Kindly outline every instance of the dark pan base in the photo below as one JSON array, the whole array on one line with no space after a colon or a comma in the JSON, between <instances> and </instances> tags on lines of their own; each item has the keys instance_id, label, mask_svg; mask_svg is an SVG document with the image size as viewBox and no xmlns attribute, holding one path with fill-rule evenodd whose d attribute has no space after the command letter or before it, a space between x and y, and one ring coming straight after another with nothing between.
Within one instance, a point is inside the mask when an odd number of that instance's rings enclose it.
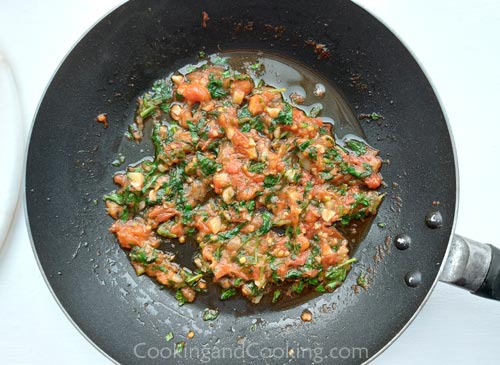
<instances>
[{"instance_id":1,"label":"dark pan base","mask_svg":"<svg viewBox=\"0 0 500 365\"><path fill-rule=\"evenodd\" d=\"M116 361L126 364L167 362L189 364L201 362L203 351L241 347L245 349L245 363L286 363L290 358L302 356L296 363L309 363L329 354L332 347L336 363L360 363L375 355L398 334L417 311L435 282L453 226L456 203L456 174L452 144L443 113L431 86L416 62L396 37L373 17L353 3L346 1L291 1L287 2L251 1L242 6L236 1L139 1L126 3L96 25L69 54L54 77L39 107L31 137L26 172L26 201L34 249L49 284L65 311L90 340ZM107 230L112 220L105 214L101 197L114 188L110 177L115 170L110 164L132 117L136 97L156 79L195 59L201 48L208 53L238 49L264 50L295 59L314 69L340 89L356 113L378 112L386 118L381 123L362 121L361 125L369 143L382 151L382 157L391 160L382 170L387 185L387 195L374 222L386 222L385 228L373 225L355 255L360 260L342 287L334 293L323 295L287 309L252 306L240 299L221 302L201 297L196 303L179 307L171 292L162 290L147 277L136 277L125 255ZM187 349L179 359L136 358L145 355L148 348L168 348L170 354L175 342L185 339ZM304 43L309 39L325 44L331 51L331 58L319 60L313 49ZM444 218L442 228L432 229L425 225L426 213L437 208ZM216 305L220 311L219 318L211 323L202 320L202 309ZM412 237L410 247L402 251L394 245L394 237L402 232ZM352 288L360 271L365 273L370 287L356 291ZM101 112L107 112L110 125L106 131L94 118ZM261 348L277 348L274 359L261 359ZM305 307L313 313L313 322L303 323L299 316ZM210 17L207 28L201 28L201 11L206 11ZM199 348L199 359L188 357L192 348ZM165 343L164 335L172 330L175 339ZM191 328L197 334L190 341L184 337ZM215 363L234 363L235 359L226 357ZM244 29L251 21L253 30Z\"/></svg>"}]
</instances>

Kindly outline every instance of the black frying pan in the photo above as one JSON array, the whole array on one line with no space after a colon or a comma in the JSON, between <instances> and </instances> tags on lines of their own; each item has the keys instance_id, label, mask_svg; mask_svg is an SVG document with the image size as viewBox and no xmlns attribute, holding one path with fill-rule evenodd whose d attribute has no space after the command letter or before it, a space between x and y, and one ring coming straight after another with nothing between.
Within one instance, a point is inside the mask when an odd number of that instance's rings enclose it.
<instances>
[{"instance_id":1,"label":"black frying pan","mask_svg":"<svg viewBox=\"0 0 500 365\"><path fill-rule=\"evenodd\" d=\"M325 355L339 363L359 363L375 357L405 328L425 301L436 282L451 242L452 250L441 278L498 300L499 255L496 249L457 237L452 240L457 198L455 157L446 121L434 91L417 63L396 37L371 15L349 1L274 2L261 0L246 2L167 1L137 0L122 5L96 25L69 54L52 80L39 107L31 135L26 172L26 192L27 210L35 252L48 283L64 310L89 339L106 354L119 363L142 363L175 362L191 364L207 360L203 355L224 348L233 348L233 358L217 359L215 363L234 363L234 356L244 356L239 361L249 363L285 363L294 358L297 363L310 363ZM384 229L374 224L354 254L359 260L342 287L335 291L286 308L255 306L240 298L222 302L209 295L199 297L195 303L179 307L171 291L163 291L149 278L136 276L127 258L108 231L111 220L105 213L100 197L114 188L110 177L116 170L110 163L123 141L123 134L132 119L136 97L157 79L194 60L201 49L209 53L239 49L267 51L296 60L315 70L340 90L356 114L376 111L385 117L381 123L363 121L362 127L368 141L392 162L383 167L387 195L375 221L387 223ZM322 60L305 42L310 39L325 44L331 51L331 57ZM202 311L206 306L219 308L219 318L211 323L202 320ZM369 290L352 289L359 272L367 273ZM110 126L105 130L94 118L101 112L107 112ZM180 357L174 358L173 345L184 338L187 343ZM303 323L299 317L304 308L310 309L314 318L311 323ZM206 29L201 26L201 11L206 11L210 18ZM176 336L168 344L163 337L171 330ZM193 328L197 336L187 341L184 335ZM131 147L130 156L139 155L139 147ZM252 30L244 26L253 21Z\"/></svg>"}]
</instances>

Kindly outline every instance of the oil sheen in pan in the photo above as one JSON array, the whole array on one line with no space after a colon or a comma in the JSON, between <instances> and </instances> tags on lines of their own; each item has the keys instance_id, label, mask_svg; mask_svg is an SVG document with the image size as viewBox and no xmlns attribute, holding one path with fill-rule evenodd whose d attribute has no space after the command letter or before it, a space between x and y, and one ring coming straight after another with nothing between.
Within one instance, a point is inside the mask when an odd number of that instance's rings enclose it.
<instances>
[{"instance_id":1,"label":"oil sheen in pan","mask_svg":"<svg viewBox=\"0 0 500 365\"><path fill-rule=\"evenodd\" d=\"M242 51L236 50L209 56L224 58L233 69L250 75L256 84L261 80L266 84L283 90L283 96L287 102L309 114L314 110L320 110L318 117L326 123L332 124L337 142L342 145L346 138L354 138L364 142L364 136L358 120L343 95L327 80L306 66L279 55L257 51ZM247 300L239 296L223 302L219 300L219 290L213 285L209 285L208 293L197 297L195 304L215 306L222 310L232 310L236 314L242 315L263 310L278 310L301 304L320 294L311 291L302 293L286 300L282 300L275 304L271 304L271 295L266 295L258 305L252 304ZM180 244L175 240L164 240L160 249L175 253L178 264L193 269L193 256L197 246L195 240L189 240L184 244ZM349 241L350 255L354 256L358 243L364 238L371 224L373 216L340 229ZM140 151L149 152L153 150L150 144L151 126L146 124L144 132L145 137L140 145ZM184 75L207 63L206 59L194 64L187 65L176 71ZM136 155L137 149L133 153L130 148L130 144L136 145L125 139L120 146L120 153L124 155ZM295 103L291 95L295 93L303 97L303 101L299 104ZM140 161L145 159L143 153Z\"/></svg>"},{"instance_id":2,"label":"oil sheen in pan","mask_svg":"<svg viewBox=\"0 0 500 365\"><path fill-rule=\"evenodd\" d=\"M262 79L265 84L278 88L284 88L283 97L294 106L309 114L315 109L321 111L318 116L322 121L334 125L335 134L340 139L349 134L364 137L358 121L342 94L330 83L318 74L305 66L291 59L271 53L240 51L221 53L221 57L227 57L228 63L233 69L250 74L255 81ZM296 105L290 97L294 93L304 96L304 101ZM259 65L254 70L250 65Z\"/></svg>"}]
</instances>

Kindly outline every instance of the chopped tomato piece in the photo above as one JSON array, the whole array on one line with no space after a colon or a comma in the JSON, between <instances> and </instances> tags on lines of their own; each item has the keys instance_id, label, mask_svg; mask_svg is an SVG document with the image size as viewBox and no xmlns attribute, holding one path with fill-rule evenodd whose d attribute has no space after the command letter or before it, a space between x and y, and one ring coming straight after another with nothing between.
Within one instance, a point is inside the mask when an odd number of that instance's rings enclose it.
<instances>
[{"instance_id":1,"label":"chopped tomato piece","mask_svg":"<svg viewBox=\"0 0 500 365\"><path fill-rule=\"evenodd\" d=\"M211 96L209 90L204 85L184 83L178 87L177 92L185 98L188 102L192 103L199 102L203 102L211 100Z\"/></svg>"}]
</instances>

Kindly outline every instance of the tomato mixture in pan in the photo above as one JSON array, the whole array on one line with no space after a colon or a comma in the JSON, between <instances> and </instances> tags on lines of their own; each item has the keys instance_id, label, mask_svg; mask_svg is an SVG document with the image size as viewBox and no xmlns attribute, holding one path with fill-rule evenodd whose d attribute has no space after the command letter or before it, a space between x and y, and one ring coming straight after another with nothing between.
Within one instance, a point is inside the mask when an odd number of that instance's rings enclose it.
<instances>
[{"instance_id":1,"label":"tomato mixture in pan","mask_svg":"<svg viewBox=\"0 0 500 365\"><path fill-rule=\"evenodd\" d=\"M352 222L375 214L384 195L376 191L382 181L379 171L382 161L377 151L357 138L337 143L331 126L318 118L306 115L292 99L289 103L283 99L282 90L269 86L233 69L221 57L213 57L200 67L184 75L177 72L167 79L155 82L152 89L139 98L135 121L129 133L136 140L141 140L145 122L153 124L152 139L155 149L154 159L142 161L113 176L119 190L105 196L107 211L116 221L110 228L123 248L129 250L130 261L138 274L146 274L165 286L174 289L179 303L192 302L198 292L206 291L208 280L222 287L221 299L226 299L239 292L256 304L269 292L274 302L293 293L300 293L306 288L320 292L332 291L342 284L354 259L349 257L348 241L340 231ZM195 271L177 265L174 254L158 249L164 240L186 245L189 240L196 243L197 252L194 258Z\"/></svg>"}]
</instances>

